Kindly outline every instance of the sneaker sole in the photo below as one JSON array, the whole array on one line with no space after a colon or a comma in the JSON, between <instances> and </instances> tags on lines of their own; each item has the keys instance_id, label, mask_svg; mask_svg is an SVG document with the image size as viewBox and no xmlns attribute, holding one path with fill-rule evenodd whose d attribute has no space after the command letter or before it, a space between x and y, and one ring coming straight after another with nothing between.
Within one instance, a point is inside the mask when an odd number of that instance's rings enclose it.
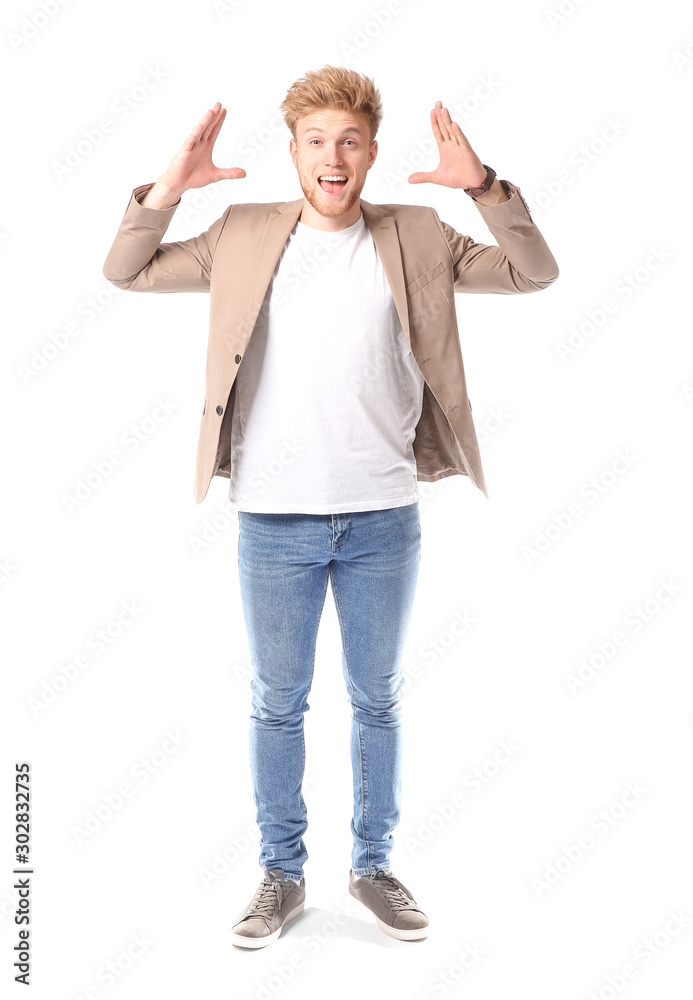
<instances>
[{"instance_id":1,"label":"sneaker sole","mask_svg":"<svg viewBox=\"0 0 693 1000\"><path fill-rule=\"evenodd\" d=\"M291 921L300 915L304 911L305 901L302 901L299 905L292 910L277 930L268 935L256 938L246 936L233 931L231 933L231 943L237 946L254 949L264 947L272 943L278 939L284 927Z\"/></svg>"},{"instance_id":2,"label":"sneaker sole","mask_svg":"<svg viewBox=\"0 0 693 1000\"><path fill-rule=\"evenodd\" d=\"M414 940L425 939L428 935L428 927L418 928L402 929L394 928L386 924L378 917L372 914L381 930L386 934L399 940Z\"/></svg>"}]
</instances>

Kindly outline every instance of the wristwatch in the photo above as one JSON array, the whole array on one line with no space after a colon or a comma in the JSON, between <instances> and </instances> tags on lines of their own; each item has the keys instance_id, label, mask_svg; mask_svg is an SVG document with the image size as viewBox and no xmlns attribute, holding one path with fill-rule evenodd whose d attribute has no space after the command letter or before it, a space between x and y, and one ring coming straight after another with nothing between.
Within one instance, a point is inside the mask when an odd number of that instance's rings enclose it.
<instances>
[{"instance_id":1,"label":"wristwatch","mask_svg":"<svg viewBox=\"0 0 693 1000\"><path fill-rule=\"evenodd\" d=\"M485 164L481 164L487 171L486 176L481 186L466 188L463 189L468 195L474 197L482 194L489 190L496 176L496 172L492 168Z\"/></svg>"}]
</instances>

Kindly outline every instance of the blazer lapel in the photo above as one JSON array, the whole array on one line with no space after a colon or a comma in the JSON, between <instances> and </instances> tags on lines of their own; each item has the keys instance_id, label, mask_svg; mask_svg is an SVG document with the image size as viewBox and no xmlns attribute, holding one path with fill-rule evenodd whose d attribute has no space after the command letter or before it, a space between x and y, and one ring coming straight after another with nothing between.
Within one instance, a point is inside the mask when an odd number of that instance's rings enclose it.
<instances>
[{"instance_id":1,"label":"blazer lapel","mask_svg":"<svg viewBox=\"0 0 693 1000\"><path fill-rule=\"evenodd\" d=\"M258 248L255 261L247 260L248 267L252 269L252 274L245 325L249 337L253 329L280 255L303 207L303 198L292 201L284 203L274 212L268 216Z\"/></svg>"},{"instance_id":2,"label":"blazer lapel","mask_svg":"<svg viewBox=\"0 0 693 1000\"><path fill-rule=\"evenodd\" d=\"M381 207L361 200L362 210L389 283L396 309L411 351L411 336L400 244L394 218Z\"/></svg>"}]
</instances>

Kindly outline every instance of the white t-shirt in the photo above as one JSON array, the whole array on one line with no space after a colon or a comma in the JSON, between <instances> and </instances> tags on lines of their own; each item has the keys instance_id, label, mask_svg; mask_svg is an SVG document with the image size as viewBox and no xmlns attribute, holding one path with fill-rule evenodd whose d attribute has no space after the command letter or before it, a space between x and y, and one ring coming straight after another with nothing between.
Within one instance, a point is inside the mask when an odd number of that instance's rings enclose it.
<instances>
[{"instance_id":1,"label":"white t-shirt","mask_svg":"<svg viewBox=\"0 0 693 1000\"><path fill-rule=\"evenodd\" d=\"M409 348L375 244L362 214L351 227L331 233L297 222L280 257L236 378L232 421L229 499L239 511L329 513L391 508L418 501L413 441L423 402L423 377Z\"/></svg>"}]
</instances>

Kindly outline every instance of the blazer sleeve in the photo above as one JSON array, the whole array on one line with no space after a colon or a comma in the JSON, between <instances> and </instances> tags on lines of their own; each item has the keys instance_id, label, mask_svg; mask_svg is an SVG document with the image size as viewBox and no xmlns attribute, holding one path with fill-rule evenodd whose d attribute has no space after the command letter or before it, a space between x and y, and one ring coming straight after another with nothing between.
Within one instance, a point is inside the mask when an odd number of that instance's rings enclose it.
<instances>
[{"instance_id":1,"label":"blazer sleeve","mask_svg":"<svg viewBox=\"0 0 693 1000\"><path fill-rule=\"evenodd\" d=\"M180 201L168 209L154 209L142 206L138 200L153 186L153 182L133 189L129 203L103 267L103 275L110 282L120 288L135 291L164 292L209 292L212 261L217 242L232 206L201 235L184 241L160 243Z\"/></svg>"},{"instance_id":2,"label":"blazer sleeve","mask_svg":"<svg viewBox=\"0 0 693 1000\"><path fill-rule=\"evenodd\" d=\"M497 242L497 246L474 242L470 236L461 234L449 225L441 221L436 212L432 211L446 241L453 263L455 292L512 294L532 292L546 288L556 280L559 274L558 266L542 235L532 220L528 207L521 194L519 187L506 180L500 181L509 197L507 201L493 206L488 206L472 199Z\"/></svg>"}]
</instances>

